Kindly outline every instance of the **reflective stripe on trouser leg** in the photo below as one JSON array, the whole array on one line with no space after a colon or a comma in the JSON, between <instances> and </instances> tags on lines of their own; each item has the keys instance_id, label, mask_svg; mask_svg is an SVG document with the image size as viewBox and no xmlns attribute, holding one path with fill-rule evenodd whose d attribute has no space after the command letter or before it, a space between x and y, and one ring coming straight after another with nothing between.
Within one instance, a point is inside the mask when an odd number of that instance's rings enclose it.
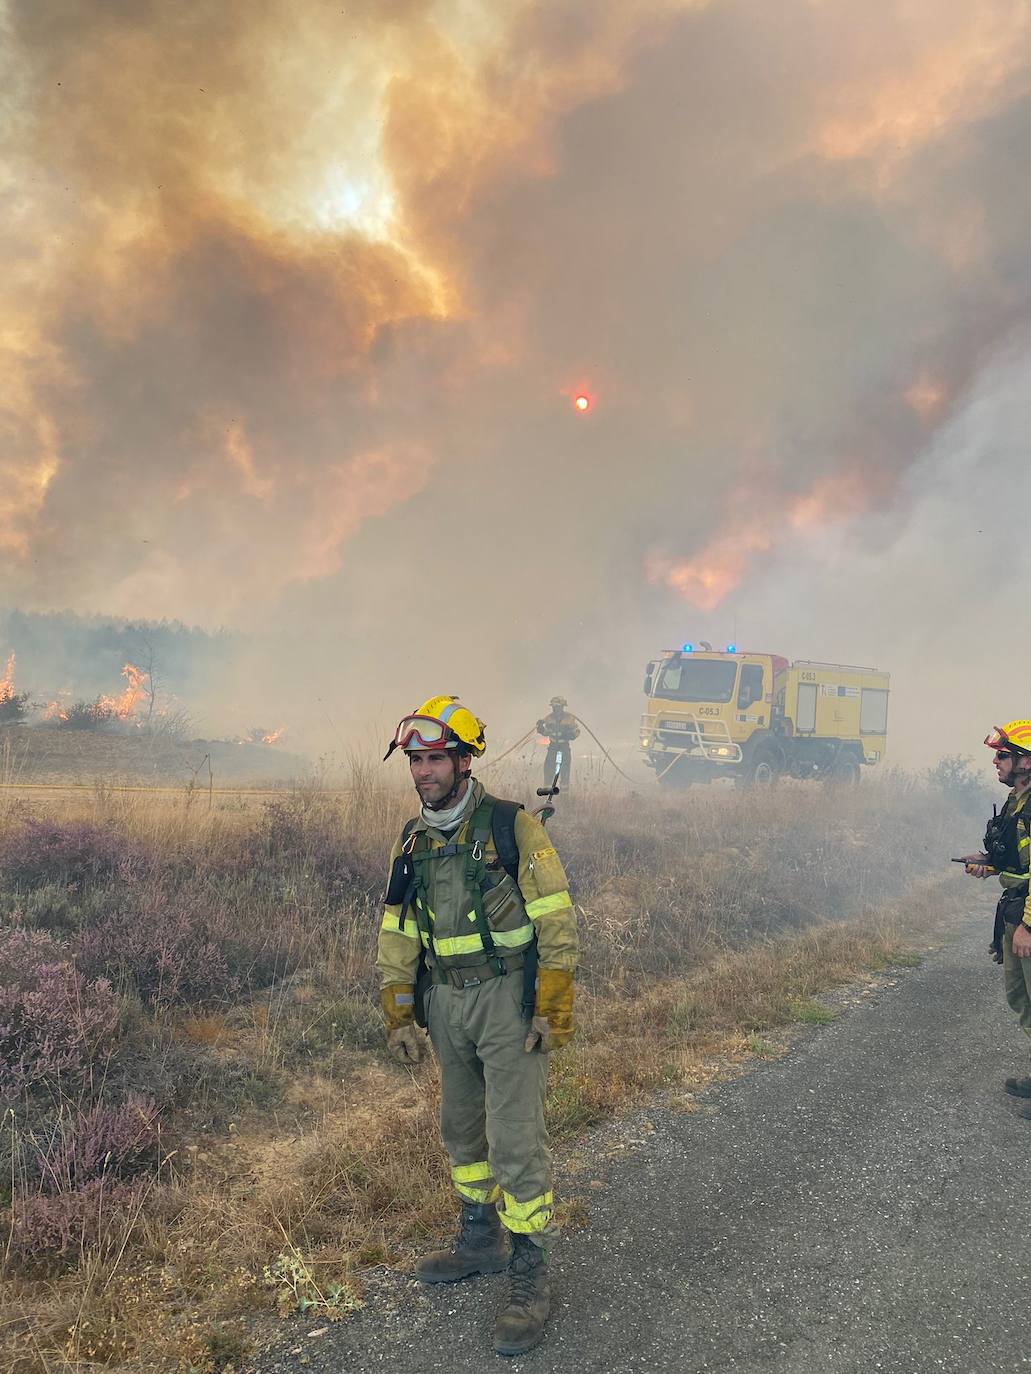
<instances>
[{"instance_id":1,"label":"reflective stripe on trouser leg","mask_svg":"<svg viewBox=\"0 0 1031 1374\"><path fill-rule=\"evenodd\" d=\"M1006 924L1003 940L1003 965L1006 1000L1011 1009L1018 1015L1021 1028L1031 1038L1031 959L1019 959L1013 955L1012 945L1015 926Z\"/></svg>"},{"instance_id":2,"label":"reflective stripe on trouser leg","mask_svg":"<svg viewBox=\"0 0 1031 1374\"><path fill-rule=\"evenodd\" d=\"M533 1236L553 1228L553 1194L549 1191L526 1202L520 1202L506 1192L502 1192L502 1198L498 1211L503 1224L511 1231Z\"/></svg>"},{"instance_id":3,"label":"reflective stripe on trouser leg","mask_svg":"<svg viewBox=\"0 0 1031 1374\"><path fill-rule=\"evenodd\" d=\"M524 1051L526 1024L522 1017L522 972L516 972L461 991L444 984L435 986L430 997L429 1030L441 1071L441 1130L452 1165L471 1164L486 1157L503 1195L499 1211L505 1223L509 1198L517 1228L544 1246L557 1234L550 1199L552 1187L551 1155L544 1123L544 1098L548 1056ZM526 1216L519 1215L519 1208L528 1208Z\"/></svg>"},{"instance_id":4,"label":"reflective stripe on trouser leg","mask_svg":"<svg viewBox=\"0 0 1031 1374\"><path fill-rule=\"evenodd\" d=\"M440 1124L443 1143L450 1159L452 1183L460 1197L470 1202L487 1202L498 1194L488 1161L483 1074L473 1043L461 1026L461 1003L456 1009L447 995L455 991L446 986L434 986L427 996L427 1028L440 1067L441 1081Z\"/></svg>"},{"instance_id":5,"label":"reflective stripe on trouser leg","mask_svg":"<svg viewBox=\"0 0 1031 1374\"><path fill-rule=\"evenodd\" d=\"M452 1165L451 1170L452 1182L456 1192L466 1201L481 1204L496 1200L500 1191L494 1181L492 1170L487 1160L467 1165Z\"/></svg>"}]
</instances>

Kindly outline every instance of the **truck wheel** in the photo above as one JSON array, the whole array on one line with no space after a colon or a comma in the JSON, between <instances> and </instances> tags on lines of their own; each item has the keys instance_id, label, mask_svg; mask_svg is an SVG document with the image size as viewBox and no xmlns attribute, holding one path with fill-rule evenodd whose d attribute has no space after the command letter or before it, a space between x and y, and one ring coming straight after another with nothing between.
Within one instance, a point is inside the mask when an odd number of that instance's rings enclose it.
<instances>
[{"instance_id":1,"label":"truck wheel","mask_svg":"<svg viewBox=\"0 0 1031 1374\"><path fill-rule=\"evenodd\" d=\"M828 777L828 783L853 786L859 783L861 774L859 762L852 756L845 756L837 761Z\"/></svg>"},{"instance_id":2,"label":"truck wheel","mask_svg":"<svg viewBox=\"0 0 1031 1374\"><path fill-rule=\"evenodd\" d=\"M767 788L774 785L780 776L780 770L776 756L767 750L760 750L749 763L744 772L735 778L736 786L743 788Z\"/></svg>"}]
</instances>

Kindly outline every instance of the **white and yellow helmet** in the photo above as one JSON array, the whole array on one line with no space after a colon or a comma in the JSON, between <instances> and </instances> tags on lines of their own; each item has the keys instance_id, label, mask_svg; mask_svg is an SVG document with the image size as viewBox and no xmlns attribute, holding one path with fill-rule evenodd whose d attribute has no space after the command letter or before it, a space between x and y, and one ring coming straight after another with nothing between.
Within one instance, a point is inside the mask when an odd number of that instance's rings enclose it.
<instances>
[{"instance_id":1,"label":"white and yellow helmet","mask_svg":"<svg viewBox=\"0 0 1031 1374\"><path fill-rule=\"evenodd\" d=\"M423 750L457 749L479 757L485 752L484 724L453 695L438 695L427 700L414 712L401 718L384 759L388 759L395 748L400 748L406 753Z\"/></svg>"}]
</instances>

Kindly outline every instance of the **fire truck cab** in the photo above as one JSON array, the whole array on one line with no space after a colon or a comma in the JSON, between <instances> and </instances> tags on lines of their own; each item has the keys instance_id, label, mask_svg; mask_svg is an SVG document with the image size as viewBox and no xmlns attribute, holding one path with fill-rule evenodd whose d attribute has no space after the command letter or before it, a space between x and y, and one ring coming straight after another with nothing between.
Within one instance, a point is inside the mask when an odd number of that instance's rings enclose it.
<instances>
[{"instance_id":1,"label":"fire truck cab","mask_svg":"<svg viewBox=\"0 0 1031 1374\"><path fill-rule=\"evenodd\" d=\"M858 782L861 768L878 762L885 753L889 675L876 669L789 659L773 653L740 652L732 645L723 651L686 644L679 650L668 650L647 665L645 679L646 709L641 719L640 748L659 782L676 787L729 775L740 785L769 785L780 776Z\"/></svg>"}]
</instances>

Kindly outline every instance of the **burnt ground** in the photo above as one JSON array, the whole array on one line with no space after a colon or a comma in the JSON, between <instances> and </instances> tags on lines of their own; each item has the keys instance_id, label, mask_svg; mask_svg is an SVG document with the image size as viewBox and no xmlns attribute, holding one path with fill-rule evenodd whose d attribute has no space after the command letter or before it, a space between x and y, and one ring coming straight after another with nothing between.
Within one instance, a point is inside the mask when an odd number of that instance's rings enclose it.
<instances>
[{"instance_id":1,"label":"burnt ground","mask_svg":"<svg viewBox=\"0 0 1031 1374\"><path fill-rule=\"evenodd\" d=\"M1027 1047L1003 1001L1001 972L986 958L986 920L980 915L917 968L893 970L869 989L855 988L828 1000L842 1012L835 1022L796 1034L783 1056L705 1091L693 1112L654 1110L601 1129L588 1145L594 1164L575 1189L590 1199L587 1223L566 1237L556 1255L554 1312L543 1344L524 1358L505 1361L490 1349L490 1323L503 1295L502 1279L482 1279L433 1290L397 1273L373 1273L365 1311L338 1323L296 1318L279 1330L280 1342L255 1360L261 1374L336 1374L381 1369L392 1374L510 1370L676 1371L680 1374L931 1374L999 1374L1031 1367L1031 1254L1028 1247L1030 1127L999 1088L1003 1076L1026 1069Z\"/></svg>"}]
</instances>

